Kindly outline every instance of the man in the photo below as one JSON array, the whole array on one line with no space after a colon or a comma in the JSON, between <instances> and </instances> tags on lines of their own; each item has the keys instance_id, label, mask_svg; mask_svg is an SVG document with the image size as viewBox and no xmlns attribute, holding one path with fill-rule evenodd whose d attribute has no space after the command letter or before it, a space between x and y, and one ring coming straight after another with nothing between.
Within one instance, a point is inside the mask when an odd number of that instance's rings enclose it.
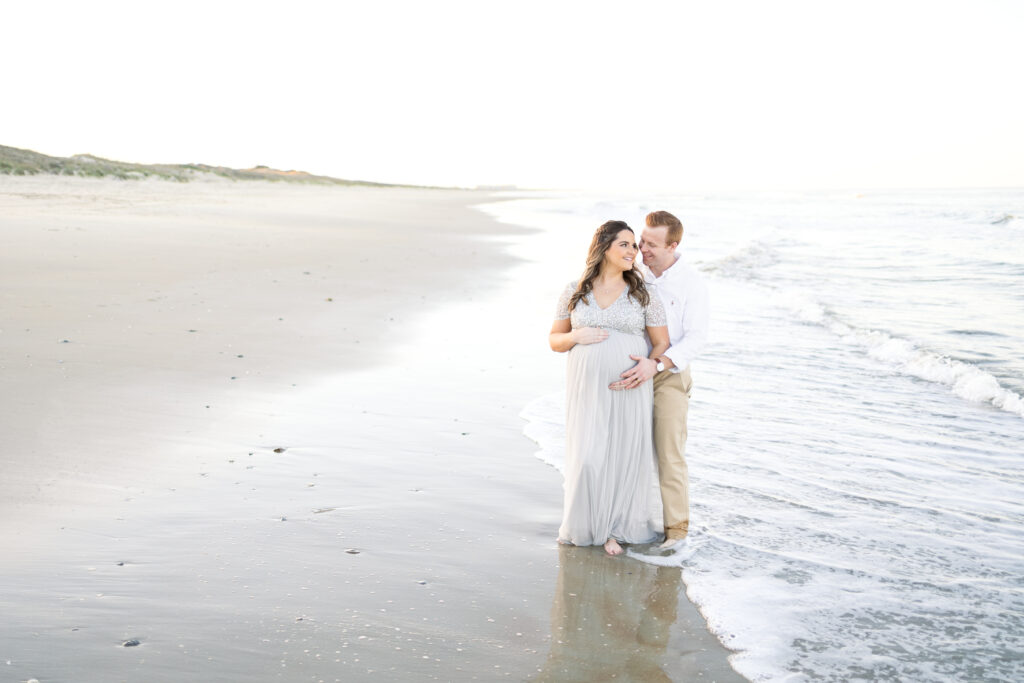
<instances>
[{"instance_id":1,"label":"man","mask_svg":"<svg viewBox=\"0 0 1024 683\"><path fill-rule=\"evenodd\" d=\"M688 477L684 451L687 434L687 413L692 384L690 364L706 342L709 318L709 299L706 286L695 269L681 260L676 251L682 238L683 227L678 218L664 210L648 213L639 245L645 267L643 271L647 286L658 294L665 308L670 339L670 348L656 359L631 356L638 364L621 375L622 380L611 385L611 389L632 389L654 377L654 444L658 459L666 538L661 547L671 547L683 540L688 533L689 515Z\"/></svg>"}]
</instances>

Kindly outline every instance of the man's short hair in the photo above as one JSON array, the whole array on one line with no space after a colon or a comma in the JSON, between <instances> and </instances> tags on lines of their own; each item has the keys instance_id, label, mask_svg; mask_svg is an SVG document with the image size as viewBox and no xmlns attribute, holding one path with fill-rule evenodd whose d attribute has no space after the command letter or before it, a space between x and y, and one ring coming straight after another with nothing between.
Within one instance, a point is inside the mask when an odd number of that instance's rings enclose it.
<instances>
[{"instance_id":1,"label":"man's short hair","mask_svg":"<svg viewBox=\"0 0 1024 683\"><path fill-rule=\"evenodd\" d=\"M665 226L668 228L666 238L666 245L681 242L683 231L683 226L680 220L670 213L666 211L654 211L646 215L646 226L651 227Z\"/></svg>"}]
</instances>

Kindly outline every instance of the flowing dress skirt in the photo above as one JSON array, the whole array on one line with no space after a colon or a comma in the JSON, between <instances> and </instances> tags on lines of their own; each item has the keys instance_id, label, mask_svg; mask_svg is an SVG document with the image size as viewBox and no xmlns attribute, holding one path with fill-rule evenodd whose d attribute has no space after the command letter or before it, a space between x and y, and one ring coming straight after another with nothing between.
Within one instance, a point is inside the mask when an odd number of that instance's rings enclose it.
<instances>
[{"instance_id":1,"label":"flowing dress skirt","mask_svg":"<svg viewBox=\"0 0 1024 683\"><path fill-rule=\"evenodd\" d=\"M609 337L601 343L574 346L568 353L566 416L566 453L563 518L558 540L576 545L599 545L611 538L630 543L646 543L658 539L663 530L661 503L657 477L657 463L653 448L652 421L653 386L651 380L635 390L612 391L607 386L620 379L620 374L634 365L629 355L647 356L647 344L642 336L609 330Z\"/></svg>"}]
</instances>

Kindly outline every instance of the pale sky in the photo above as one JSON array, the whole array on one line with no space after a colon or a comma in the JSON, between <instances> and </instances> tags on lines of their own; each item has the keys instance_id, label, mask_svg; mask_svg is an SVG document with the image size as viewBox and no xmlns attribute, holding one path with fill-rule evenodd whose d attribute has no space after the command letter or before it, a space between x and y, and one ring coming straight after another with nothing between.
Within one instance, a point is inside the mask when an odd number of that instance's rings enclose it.
<instances>
[{"instance_id":1,"label":"pale sky","mask_svg":"<svg viewBox=\"0 0 1024 683\"><path fill-rule=\"evenodd\" d=\"M59 156L85 152L124 161L216 164L242 168L258 164L356 179L442 185L515 184L521 186L664 191L762 189L1024 186L1024 50L1024 1L861 1L491 2L419 1L301 2L10 2L4 9L0 143Z\"/></svg>"}]
</instances>

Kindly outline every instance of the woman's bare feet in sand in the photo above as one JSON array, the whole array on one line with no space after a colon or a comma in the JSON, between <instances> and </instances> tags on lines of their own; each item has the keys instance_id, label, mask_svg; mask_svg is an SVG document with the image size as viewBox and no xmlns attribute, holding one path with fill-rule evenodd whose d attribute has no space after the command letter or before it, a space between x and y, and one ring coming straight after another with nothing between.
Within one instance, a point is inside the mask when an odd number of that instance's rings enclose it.
<instances>
[{"instance_id":1,"label":"woman's bare feet in sand","mask_svg":"<svg viewBox=\"0 0 1024 683\"><path fill-rule=\"evenodd\" d=\"M613 538L611 538L604 544L604 548L608 554L613 556L622 554L623 550L619 543Z\"/></svg>"}]
</instances>

